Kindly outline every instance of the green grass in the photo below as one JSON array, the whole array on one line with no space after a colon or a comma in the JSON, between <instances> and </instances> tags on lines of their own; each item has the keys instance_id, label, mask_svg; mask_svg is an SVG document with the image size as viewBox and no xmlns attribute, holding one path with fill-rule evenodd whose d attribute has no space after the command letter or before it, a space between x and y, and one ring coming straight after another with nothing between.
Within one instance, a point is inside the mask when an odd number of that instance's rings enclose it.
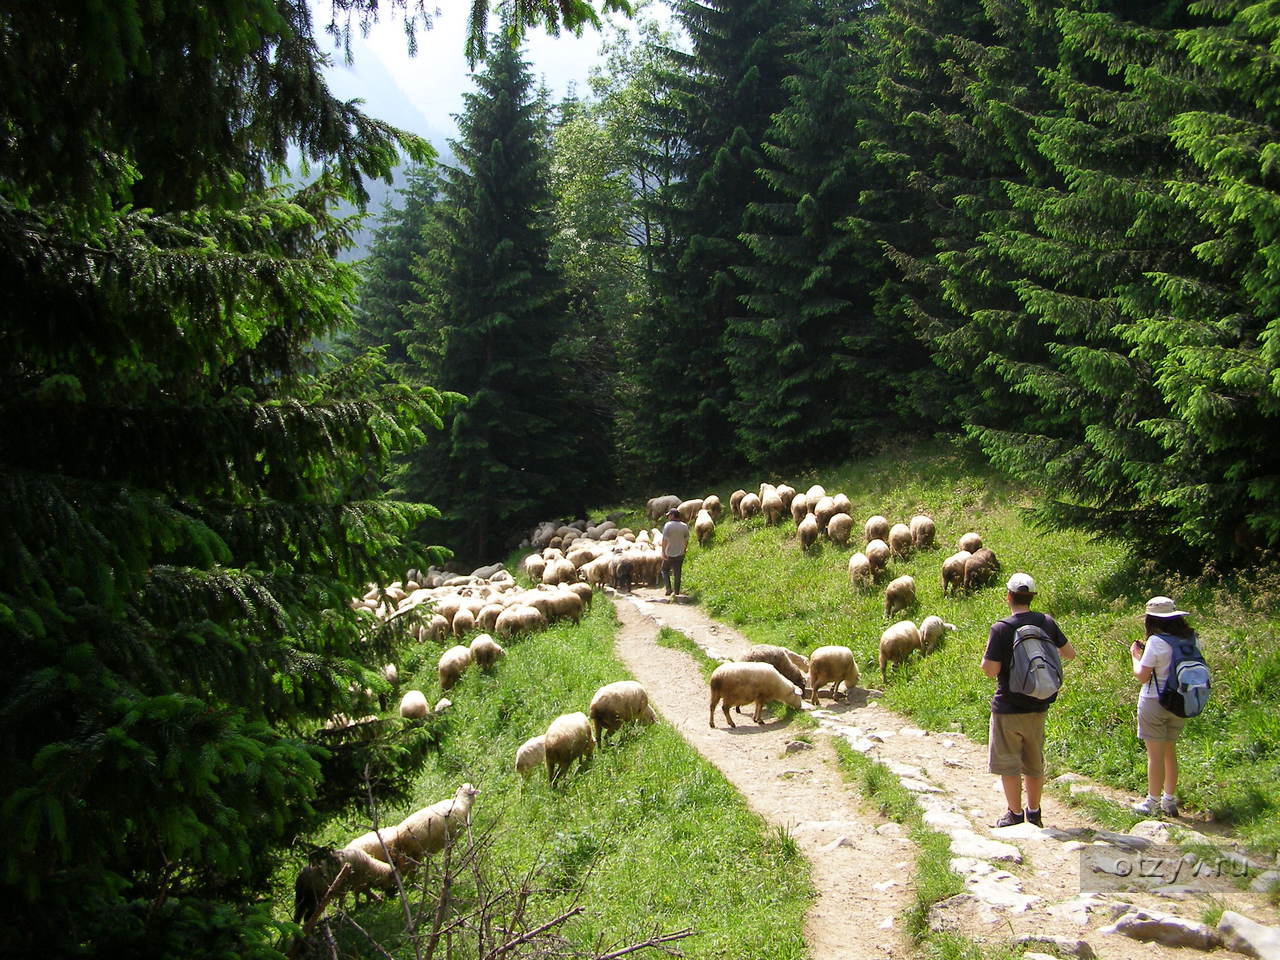
<instances>
[{"instance_id":1,"label":"green grass","mask_svg":"<svg viewBox=\"0 0 1280 960\"><path fill-rule=\"evenodd\" d=\"M1115 542L1093 542L1081 532L1038 530L1025 519L1036 494L1011 485L992 469L948 444L924 443L826 472L816 478L830 493L844 492L852 501L857 543L844 550L822 540L810 556L800 553L791 521L768 528L761 517L736 522L726 513L709 548L691 547L684 580L711 615L732 623L755 643L779 643L805 653L822 644L846 644L855 651L867 685L879 685L878 638L885 626L882 587L856 593L847 582L847 558L860 547L862 521L876 512L899 522L921 511L935 518L939 548L890 565L890 578L909 572L916 580L919 605L908 614L916 621L935 613L959 627L931 657L912 661L888 680L885 703L931 729L947 729L955 722L971 738L985 742L992 685L978 668L991 622L1007 613L1000 584L961 598L942 597L938 568L963 532L976 529L1001 560L1004 577L1018 569L1032 573L1041 589L1036 607L1056 616L1080 655L1066 667L1066 686L1049 715L1047 753L1050 775L1072 769L1136 794L1145 787L1145 753L1135 731L1136 693L1126 646L1140 636L1142 603L1152 594L1168 594L1190 609L1216 684L1207 712L1189 722L1178 749L1182 772L1179 792L1184 805L1232 822L1246 842L1268 852L1280 847L1280 572L1265 571L1226 581L1209 574L1197 580L1167 575L1134 560ZM759 477L805 489L816 477L763 475ZM701 491L719 493L727 505L730 489Z\"/></svg>"},{"instance_id":2,"label":"green grass","mask_svg":"<svg viewBox=\"0 0 1280 960\"><path fill-rule=\"evenodd\" d=\"M516 747L562 713L585 709L599 685L628 676L611 651L616 622L611 605L599 598L581 626L562 624L508 646L508 655L489 675L472 669L448 694L453 703L441 749L427 765L414 804L382 811L382 822L394 822L414 808L449 796L466 780L480 787L473 815L478 831L496 823L493 866L519 876L541 862L547 888L536 903L545 919L572 904L573 888L582 882L585 912L566 927L566 935L579 947L641 940L659 929L695 928L696 935L676 945L689 958L803 958L803 917L812 896L807 867L794 842L749 811L736 791L665 722L616 734L585 769L574 768L562 785L549 789L543 770L524 783L512 768ZM420 686L432 701L439 693L434 677L435 647L420 652L415 673L402 671L402 687ZM356 915L367 930L398 930L400 906L388 902L359 908ZM320 841L341 844L366 828L355 822L335 825Z\"/></svg>"}]
</instances>

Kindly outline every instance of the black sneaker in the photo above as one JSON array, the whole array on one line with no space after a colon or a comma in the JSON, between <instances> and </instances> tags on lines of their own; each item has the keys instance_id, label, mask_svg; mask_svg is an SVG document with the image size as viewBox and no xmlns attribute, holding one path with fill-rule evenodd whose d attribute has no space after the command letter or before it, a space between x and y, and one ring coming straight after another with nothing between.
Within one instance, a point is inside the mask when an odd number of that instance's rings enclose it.
<instances>
[{"instance_id":1,"label":"black sneaker","mask_svg":"<svg viewBox=\"0 0 1280 960\"><path fill-rule=\"evenodd\" d=\"M1025 821L1037 827L1043 827L1042 818L1042 813L1040 809L1033 810L1028 807L1025 811Z\"/></svg>"},{"instance_id":2,"label":"black sneaker","mask_svg":"<svg viewBox=\"0 0 1280 960\"><path fill-rule=\"evenodd\" d=\"M1020 824L1024 822L1024 815L1020 812L1007 811L995 824L995 828L1000 828L1012 826Z\"/></svg>"}]
</instances>

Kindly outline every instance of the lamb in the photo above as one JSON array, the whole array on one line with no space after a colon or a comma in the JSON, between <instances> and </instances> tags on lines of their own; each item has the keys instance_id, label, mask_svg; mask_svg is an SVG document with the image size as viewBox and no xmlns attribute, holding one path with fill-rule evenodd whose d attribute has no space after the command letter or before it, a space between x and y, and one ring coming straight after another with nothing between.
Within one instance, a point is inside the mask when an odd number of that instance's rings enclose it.
<instances>
[{"instance_id":1,"label":"lamb","mask_svg":"<svg viewBox=\"0 0 1280 960\"><path fill-rule=\"evenodd\" d=\"M703 499L692 499L680 503L677 508L682 521L687 524L691 524L698 511L703 508Z\"/></svg>"},{"instance_id":2,"label":"lamb","mask_svg":"<svg viewBox=\"0 0 1280 960\"><path fill-rule=\"evenodd\" d=\"M545 763L545 735L538 735L527 740L517 749L515 761L515 770L525 779L532 775L533 771Z\"/></svg>"},{"instance_id":3,"label":"lamb","mask_svg":"<svg viewBox=\"0 0 1280 960\"><path fill-rule=\"evenodd\" d=\"M887 541L889 535L890 527L888 520L884 516L876 515L868 519L865 525L865 539L869 543L876 539Z\"/></svg>"},{"instance_id":4,"label":"lamb","mask_svg":"<svg viewBox=\"0 0 1280 960\"><path fill-rule=\"evenodd\" d=\"M746 491L741 489L736 489L730 496L730 504L731 512L734 517L742 518L742 514L740 505L742 500L746 495Z\"/></svg>"},{"instance_id":5,"label":"lamb","mask_svg":"<svg viewBox=\"0 0 1280 960\"><path fill-rule=\"evenodd\" d=\"M963 588L966 593L977 587L990 583L996 576L1000 568L1000 564L993 551L987 548L981 548L972 554L965 562Z\"/></svg>"},{"instance_id":6,"label":"lamb","mask_svg":"<svg viewBox=\"0 0 1280 960\"><path fill-rule=\"evenodd\" d=\"M399 708L400 717L410 719L420 719L426 717L428 713L428 704L424 694L418 690L409 690L402 697Z\"/></svg>"},{"instance_id":7,"label":"lamb","mask_svg":"<svg viewBox=\"0 0 1280 960\"><path fill-rule=\"evenodd\" d=\"M730 714L730 707L753 703L755 707L753 718L757 724L763 724L762 713L765 702L777 700L793 708L800 708L804 692L791 683L770 664L750 662L730 662L721 664L710 676L710 726L715 729L715 711L717 704L721 704L724 715L730 727L737 727Z\"/></svg>"},{"instance_id":8,"label":"lamb","mask_svg":"<svg viewBox=\"0 0 1280 960\"><path fill-rule=\"evenodd\" d=\"M798 493L791 499L790 509L793 520L798 526L802 522L804 518L808 513L808 506L807 499L804 494Z\"/></svg>"},{"instance_id":9,"label":"lamb","mask_svg":"<svg viewBox=\"0 0 1280 960\"><path fill-rule=\"evenodd\" d=\"M909 528L912 536L915 549L920 550L927 550L933 548L936 530L934 521L926 515L915 515L910 519Z\"/></svg>"},{"instance_id":10,"label":"lamb","mask_svg":"<svg viewBox=\"0 0 1280 960\"><path fill-rule=\"evenodd\" d=\"M846 697L851 689L859 682L860 674L854 655L848 647L836 645L821 646L813 651L810 657L809 678L811 703L818 705L818 690L827 683L832 683L831 693L834 700L839 686L843 682L845 686Z\"/></svg>"},{"instance_id":11,"label":"lamb","mask_svg":"<svg viewBox=\"0 0 1280 960\"><path fill-rule=\"evenodd\" d=\"M772 666L793 685L803 688L805 680L804 674L793 659L796 655L784 648L772 645L753 645L742 658L740 662L751 662L766 663Z\"/></svg>"},{"instance_id":12,"label":"lamb","mask_svg":"<svg viewBox=\"0 0 1280 960\"><path fill-rule=\"evenodd\" d=\"M890 617L893 613L911 608L916 602L915 580L909 575L904 575L892 580L885 590L885 618Z\"/></svg>"},{"instance_id":13,"label":"lamb","mask_svg":"<svg viewBox=\"0 0 1280 960\"><path fill-rule=\"evenodd\" d=\"M585 713L576 712L559 716L552 721L544 736L544 752L549 784L554 784L558 777L567 772L573 761L577 759L580 767L591 757L595 744L590 722Z\"/></svg>"},{"instance_id":14,"label":"lamb","mask_svg":"<svg viewBox=\"0 0 1280 960\"><path fill-rule=\"evenodd\" d=\"M869 585L874 580L875 571L867 555L862 552L856 552L850 558L848 566L849 579L851 584L858 587Z\"/></svg>"},{"instance_id":15,"label":"lamb","mask_svg":"<svg viewBox=\"0 0 1280 960\"><path fill-rule=\"evenodd\" d=\"M711 494L704 499L703 506L714 522L718 522L722 511L722 506L720 498L716 494Z\"/></svg>"},{"instance_id":16,"label":"lamb","mask_svg":"<svg viewBox=\"0 0 1280 960\"><path fill-rule=\"evenodd\" d=\"M920 631L911 620L903 620L892 625L882 633L879 646L879 662L882 673L882 680L887 684L887 665L891 663L896 665L904 663L913 651L922 649L922 637Z\"/></svg>"},{"instance_id":17,"label":"lamb","mask_svg":"<svg viewBox=\"0 0 1280 960\"><path fill-rule=\"evenodd\" d=\"M438 674L440 685L443 690L448 690L458 681L472 661L472 655L470 649L459 644L445 651L441 656L438 662Z\"/></svg>"},{"instance_id":18,"label":"lamb","mask_svg":"<svg viewBox=\"0 0 1280 960\"><path fill-rule=\"evenodd\" d=\"M713 536L715 531L715 523L708 511L704 508L698 512L694 525L694 530L699 546L705 546L709 543Z\"/></svg>"},{"instance_id":19,"label":"lamb","mask_svg":"<svg viewBox=\"0 0 1280 960\"><path fill-rule=\"evenodd\" d=\"M941 617L930 615L923 620L920 625L921 650L923 654L929 654L938 648L946 632L957 630L956 625L944 622Z\"/></svg>"},{"instance_id":20,"label":"lamb","mask_svg":"<svg viewBox=\"0 0 1280 960\"><path fill-rule=\"evenodd\" d=\"M472 656L473 662L482 669L486 669L495 664L497 660L505 655L505 650L490 635L483 633L476 636L472 641L469 648Z\"/></svg>"},{"instance_id":21,"label":"lamb","mask_svg":"<svg viewBox=\"0 0 1280 960\"><path fill-rule=\"evenodd\" d=\"M901 559L909 558L914 544L910 528L904 524L899 523L893 525L890 531L888 541L892 555Z\"/></svg>"},{"instance_id":22,"label":"lamb","mask_svg":"<svg viewBox=\"0 0 1280 960\"><path fill-rule=\"evenodd\" d=\"M976 553L982 549L983 544L981 536L977 533L971 531L961 536L958 542L957 549L961 551L967 551L971 553Z\"/></svg>"},{"instance_id":23,"label":"lamb","mask_svg":"<svg viewBox=\"0 0 1280 960\"><path fill-rule=\"evenodd\" d=\"M883 539L873 539L867 545L864 552L868 558L874 573L878 574L885 569L890 558L890 549Z\"/></svg>"},{"instance_id":24,"label":"lamb","mask_svg":"<svg viewBox=\"0 0 1280 960\"><path fill-rule=\"evenodd\" d=\"M829 519L826 532L828 537L835 543L842 547L847 546L852 528L852 519L847 513L836 513Z\"/></svg>"},{"instance_id":25,"label":"lamb","mask_svg":"<svg viewBox=\"0 0 1280 960\"><path fill-rule=\"evenodd\" d=\"M759 496L753 493L747 493L741 500L739 506L742 518L747 519L761 512L761 502Z\"/></svg>"},{"instance_id":26,"label":"lamb","mask_svg":"<svg viewBox=\"0 0 1280 960\"><path fill-rule=\"evenodd\" d=\"M782 500L778 495L775 488L770 485L761 499L761 508L766 518L766 524L771 526L779 523L785 509Z\"/></svg>"},{"instance_id":27,"label":"lamb","mask_svg":"<svg viewBox=\"0 0 1280 960\"><path fill-rule=\"evenodd\" d=\"M647 692L641 684L635 681L619 681L600 687L592 698L589 708L589 716L592 723L597 744L603 748L607 733L620 728L624 723L633 722L649 725L657 721L656 715L650 705Z\"/></svg>"},{"instance_id":28,"label":"lamb","mask_svg":"<svg viewBox=\"0 0 1280 960\"><path fill-rule=\"evenodd\" d=\"M819 524L813 514L808 514L802 521L797 529L798 537L801 551L806 552L816 542L819 531Z\"/></svg>"},{"instance_id":29,"label":"lamb","mask_svg":"<svg viewBox=\"0 0 1280 960\"><path fill-rule=\"evenodd\" d=\"M945 559L942 564L941 571L941 578L942 592L944 596L963 587L965 563L973 555L968 550L961 550Z\"/></svg>"}]
</instances>

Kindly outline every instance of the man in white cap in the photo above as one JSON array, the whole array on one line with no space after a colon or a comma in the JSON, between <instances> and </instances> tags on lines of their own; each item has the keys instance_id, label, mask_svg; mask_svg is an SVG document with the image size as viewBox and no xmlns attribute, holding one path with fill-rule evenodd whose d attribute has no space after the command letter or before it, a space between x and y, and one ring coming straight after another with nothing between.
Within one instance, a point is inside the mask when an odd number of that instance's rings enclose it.
<instances>
[{"instance_id":1,"label":"man in white cap","mask_svg":"<svg viewBox=\"0 0 1280 960\"><path fill-rule=\"evenodd\" d=\"M1004 827L1026 822L1042 827L1041 800L1044 781L1043 749L1046 713L1057 692L1045 698L1038 698L1010 689L1010 669L1014 659L1014 641L1021 628L1033 628L1020 635L1052 644L1062 659L1074 659L1074 648L1050 615L1030 610L1037 590L1031 575L1019 572L1008 579L1006 600L1011 614L992 625L981 666L985 674L998 682L992 702L989 744L989 770L1001 778L1008 809L994 826ZM1025 810L1022 801L1024 784L1026 797Z\"/></svg>"}]
</instances>

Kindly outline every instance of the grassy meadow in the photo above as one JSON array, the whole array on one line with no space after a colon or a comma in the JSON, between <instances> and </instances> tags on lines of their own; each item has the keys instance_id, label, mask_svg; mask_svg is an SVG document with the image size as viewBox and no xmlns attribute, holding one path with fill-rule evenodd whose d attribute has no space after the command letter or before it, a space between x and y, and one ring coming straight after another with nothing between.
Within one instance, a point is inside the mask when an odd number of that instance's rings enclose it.
<instances>
[{"instance_id":1,"label":"grassy meadow","mask_svg":"<svg viewBox=\"0 0 1280 960\"><path fill-rule=\"evenodd\" d=\"M1035 493L1008 484L992 469L952 446L931 442L866 459L816 476L756 476L685 495L719 494L727 506L714 539L705 549L693 544L685 566L684 587L713 616L732 623L755 642L782 644L805 653L822 644L848 644L858 657L865 685L879 687L878 638L888 623L883 614L883 583L906 572L916 579L918 606L898 618L937 615L956 626L936 653L889 676L885 702L928 728L945 729L957 721L971 738L985 743L992 683L978 669L991 622L1005 614L1003 582L1015 569L1033 574L1040 589L1036 607L1056 617L1078 651L1048 722L1047 756L1051 774L1074 770L1136 793L1145 787L1145 751L1134 730L1137 692L1126 647L1141 634L1141 612L1148 596L1168 593L1191 612L1214 678L1213 698L1204 715L1189 721L1179 748L1183 804L1232 822L1243 838L1262 850L1280 849L1280 573L1219 582L1170 577L1135 561L1116 543L1091 541L1080 532L1039 530L1024 519ZM808 556L800 553L791 520L767 528L762 517L735 522L727 510L729 495L737 486L753 491L765 479L805 489L814 482L849 496L856 527L848 549L822 539ZM878 512L896 523L926 512L937 524L937 548L891 564L881 586L862 592L850 588L847 560L860 546L864 519ZM1003 564L998 584L965 597L942 597L939 567L963 532L976 529Z\"/></svg>"},{"instance_id":2,"label":"grassy meadow","mask_svg":"<svg viewBox=\"0 0 1280 960\"><path fill-rule=\"evenodd\" d=\"M448 694L452 702L440 748L423 774L416 801L403 809L380 810L381 823L394 823L417 807L448 797L466 780L480 787L472 814L476 833L492 829L491 871L518 878L539 867L533 910L542 922L579 903L586 908L561 931L580 949L600 949L645 939L655 932L694 928L695 935L675 945L689 958L803 958L803 918L812 894L807 865L794 843L750 812L730 784L664 723L614 734L581 773L575 768L552 790L542 767L525 783L512 769L516 749L526 738L542 732L557 714L585 709L598 686L628 676L611 649L617 623L610 603L599 599L580 626L564 623L508 645L508 655L488 674L472 668ZM404 926L401 906L392 899L355 909L356 920L395 956L413 956L399 935ZM401 688L421 688L432 702L441 695L434 670L440 647L430 644L408 648L401 669ZM340 845L367 829L366 822L338 824L316 842ZM360 933L346 928L343 947L357 955L379 955Z\"/></svg>"}]
</instances>

